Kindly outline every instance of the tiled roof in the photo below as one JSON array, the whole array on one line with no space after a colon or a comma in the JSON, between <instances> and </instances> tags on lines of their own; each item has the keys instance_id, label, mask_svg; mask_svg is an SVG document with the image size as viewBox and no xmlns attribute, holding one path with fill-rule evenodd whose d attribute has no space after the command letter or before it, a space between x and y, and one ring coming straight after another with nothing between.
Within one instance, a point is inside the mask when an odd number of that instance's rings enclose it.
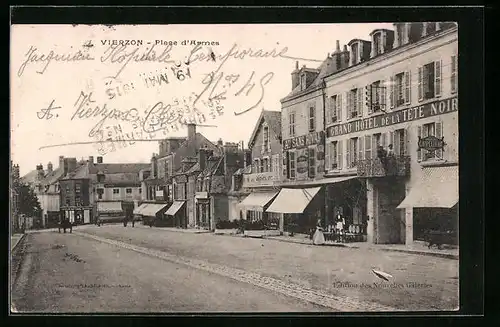
<instances>
[{"instance_id":1,"label":"tiled roof","mask_svg":"<svg viewBox=\"0 0 500 327\"><path fill-rule=\"evenodd\" d=\"M54 170L50 173L48 173L42 181L42 184L47 185L53 184L63 177L64 177L64 169L60 168L56 168L58 169Z\"/></svg>"},{"instance_id":2,"label":"tiled roof","mask_svg":"<svg viewBox=\"0 0 500 327\"><path fill-rule=\"evenodd\" d=\"M319 72L315 79L305 90L301 90L300 84L296 87L284 98L281 100L286 100L291 97L302 93L306 93L310 91L321 87L323 80L323 78L335 72L335 66L333 61L333 57L328 56L317 69Z\"/></svg>"},{"instance_id":3,"label":"tiled roof","mask_svg":"<svg viewBox=\"0 0 500 327\"><path fill-rule=\"evenodd\" d=\"M118 173L116 174L107 174L105 175L104 184L123 185L140 185L141 183L139 176L137 173ZM97 175L93 175L93 177L95 176Z\"/></svg>"},{"instance_id":4,"label":"tiled roof","mask_svg":"<svg viewBox=\"0 0 500 327\"><path fill-rule=\"evenodd\" d=\"M279 139L281 136L281 111L277 111L263 110L260 115L255 126L249 141L249 146L252 145L259 130L264 120Z\"/></svg>"},{"instance_id":5,"label":"tiled roof","mask_svg":"<svg viewBox=\"0 0 500 327\"><path fill-rule=\"evenodd\" d=\"M28 184L37 182L38 180L38 170L33 170L28 173L20 178L21 182L24 183L28 183ZM48 171L44 170L44 176L48 173L46 172Z\"/></svg>"}]
</instances>

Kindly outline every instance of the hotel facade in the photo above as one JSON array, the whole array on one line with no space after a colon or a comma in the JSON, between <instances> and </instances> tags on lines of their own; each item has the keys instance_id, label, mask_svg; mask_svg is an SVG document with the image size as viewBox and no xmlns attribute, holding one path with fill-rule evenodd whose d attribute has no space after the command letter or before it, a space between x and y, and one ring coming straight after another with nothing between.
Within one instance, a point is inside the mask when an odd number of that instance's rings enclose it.
<instances>
[{"instance_id":1,"label":"hotel facade","mask_svg":"<svg viewBox=\"0 0 500 327\"><path fill-rule=\"evenodd\" d=\"M394 30L376 29L365 39L354 39L341 49L338 41L336 50L328 56L318 69L296 68L292 75L292 92L282 100L283 169L282 189L267 211L282 212L312 228L319 219L325 227L331 225L338 212L345 217L349 233L359 236L359 240L375 243L394 243L411 244L416 240L423 240L428 229L457 234L458 217L458 34L456 23L396 23Z\"/></svg>"}]
</instances>

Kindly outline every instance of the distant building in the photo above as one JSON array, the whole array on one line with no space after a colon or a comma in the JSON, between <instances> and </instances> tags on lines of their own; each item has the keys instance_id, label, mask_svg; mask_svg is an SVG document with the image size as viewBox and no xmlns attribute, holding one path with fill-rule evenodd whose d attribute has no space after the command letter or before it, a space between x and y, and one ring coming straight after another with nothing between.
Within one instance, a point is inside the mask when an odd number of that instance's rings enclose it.
<instances>
[{"instance_id":1,"label":"distant building","mask_svg":"<svg viewBox=\"0 0 500 327\"><path fill-rule=\"evenodd\" d=\"M142 191L140 177L140 172L145 169L148 169L150 165L146 163L103 163L102 157L97 157L97 162L94 162L94 158L91 156L84 165L80 167L65 178L60 180L61 190L70 189L70 191L65 193L61 192L61 210L70 213L64 213L70 217L76 216L76 212L83 211L82 218L82 223L88 223L95 222L96 217L100 214L119 211L118 208L122 208L121 215L132 214L133 209L138 206L142 195ZM82 199L86 199L88 193L88 204L84 200L84 205L79 205L78 198Z\"/></svg>"}]
</instances>

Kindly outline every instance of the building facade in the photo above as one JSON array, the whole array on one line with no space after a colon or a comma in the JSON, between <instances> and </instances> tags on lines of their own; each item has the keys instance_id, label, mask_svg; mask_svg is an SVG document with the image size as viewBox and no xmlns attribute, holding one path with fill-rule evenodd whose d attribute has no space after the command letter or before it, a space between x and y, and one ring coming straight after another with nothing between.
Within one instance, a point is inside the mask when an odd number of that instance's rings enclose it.
<instances>
[{"instance_id":1,"label":"building facade","mask_svg":"<svg viewBox=\"0 0 500 327\"><path fill-rule=\"evenodd\" d=\"M456 23L397 23L394 30L380 29L372 31L368 40L354 39L341 49L338 41L336 49L317 70L296 67L292 75L292 92L282 100L282 123L284 164L282 185L287 193L293 194L292 188L311 187L305 198L309 199L300 219L308 225L317 218L328 227L339 212L346 220L348 233L360 235L360 239L375 243L401 243L412 244L414 240L424 240L426 231L431 230L456 234L458 219L458 35ZM286 197L280 193L267 211L285 212ZM295 198L300 198L302 194L296 193Z\"/></svg>"},{"instance_id":2,"label":"building facade","mask_svg":"<svg viewBox=\"0 0 500 327\"><path fill-rule=\"evenodd\" d=\"M283 228L283 215L278 213L269 213L265 211L278 192L279 192L283 169L283 155L281 141L281 112L263 110L255 125L254 130L249 140L248 145L251 155L251 165L249 171L244 171L241 175L241 191L248 195L238 204L239 209L242 213L240 216L251 222L262 220L265 226L271 226L276 229ZM234 178L240 178L239 174Z\"/></svg>"}]
</instances>

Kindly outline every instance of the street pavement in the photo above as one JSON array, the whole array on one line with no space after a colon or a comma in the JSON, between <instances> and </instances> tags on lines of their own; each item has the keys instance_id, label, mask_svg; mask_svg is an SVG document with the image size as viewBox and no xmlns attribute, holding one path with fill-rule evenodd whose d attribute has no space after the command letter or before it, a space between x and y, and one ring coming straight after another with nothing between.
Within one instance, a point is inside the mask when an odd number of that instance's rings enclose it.
<instances>
[{"instance_id":1,"label":"street pavement","mask_svg":"<svg viewBox=\"0 0 500 327\"><path fill-rule=\"evenodd\" d=\"M239 282L222 276L218 274L191 268L185 265L171 262L77 235L74 230L73 234L52 232L38 233L29 233L19 249L21 257L18 270L14 274L12 290L12 302L16 311L25 312L81 313L86 312L131 312L135 313L156 312L288 312L332 311L331 309L289 297L243 282Z\"/></svg>"},{"instance_id":2,"label":"street pavement","mask_svg":"<svg viewBox=\"0 0 500 327\"><path fill-rule=\"evenodd\" d=\"M167 310L222 311L329 311L428 310L453 310L458 308L458 260L401 253L334 247L325 247L279 242L272 240L242 238L209 234L190 234L151 228L135 228L117 225L83 226L74 229L74 234L43 233L39 235L31 234L25 243L62 244L86 261L94 263L87 270L68 273L76 280L88 280L94 284L100 277L110 284L117 283L116 279L132 280L129 284L144 291L130 298L131 304L115 303L114 289L107 288L92 296L89 307L95 309L91 304L102 303L98 309L150 311ZM61 308L82 309L82 305L78 304L82 295L72 288L68 298L68 287L60 287L58 292L67 291L56 299L47 296L54 292L40 290L29 303L30 294L17 292L18 309L25 303L24 308L45 308L50 307L45 301L56 303L62 301ZM177 300L158 306L143 303L156 288L171 291ZM62 250L41 251L37 256L50 254L53 258L44 260L48 266L62 259L56 255ZM384 271L394 276L386 282L373 274L372 269ZM182 276L203 276L203 282L187 279L171 273L172 270L183 271ZM38 273L24 273L28 276L35 275L37 280L43 284L45 268L38 268ZM249 290L240 298L233 294L240 288ZM200 289L205 290L202 296L192 296ZM76 284L69 276L65 283ZM199 304L206 297L213 300ZM61 278L66 279L67 273L62 273ZM306 301L322 305L306 304ZM158 276L158 270L164 273ZM71 300L72 296L79 300Z\"/></svg>"}]
</instances>

